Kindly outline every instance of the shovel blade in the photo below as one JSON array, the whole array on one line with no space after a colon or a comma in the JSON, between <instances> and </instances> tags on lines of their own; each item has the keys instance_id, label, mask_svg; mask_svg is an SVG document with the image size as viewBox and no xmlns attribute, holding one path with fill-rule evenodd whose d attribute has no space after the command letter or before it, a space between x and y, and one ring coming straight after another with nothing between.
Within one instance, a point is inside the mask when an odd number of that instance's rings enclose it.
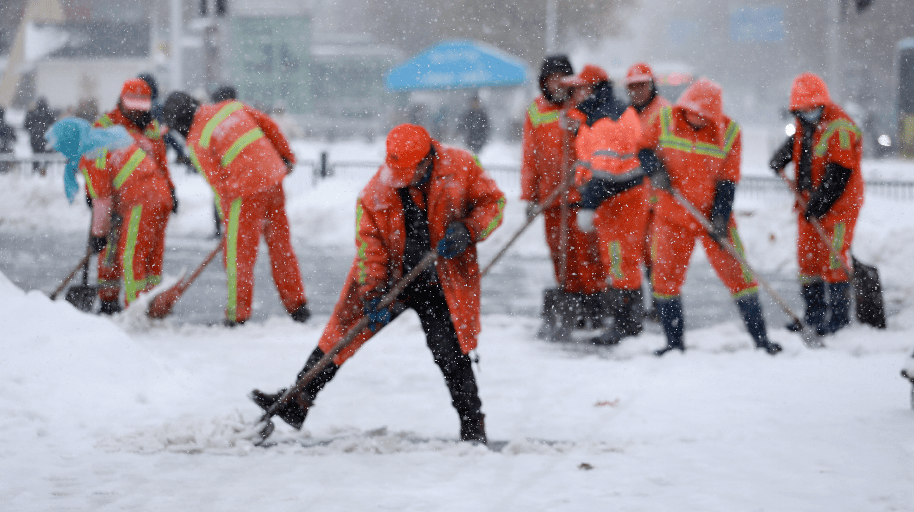
<instances>
[{"instance_id":1,"label":"shovel blade","mask_svg":"<svg viewBox=\"0 0 914 512\"><path fill-rule=\"evenodd\" d=\"M254 442L255 446L262 446L275 429L275 425L270 419L266 419L262 427L258 429L257 437L255 437Z\"/></svg>"},{"instance_id":2,"label":"shovel blade","mask_svg":"<svg viewBox=\"0 0 914 512\"><path fill-rule=\"evenodd\" d=\"M68 288L65 298L67 302L72 304L81 311L90 312L94 309L95 300L97 295L97 287L88 285L76 285Z\"/></svg>"},{"instance_id":3,"label":"shovel blade","mask_svg":"<svg viewBox=\"0 0 914 512\"><path fill-rule=\"evenodd\" d=\"M152 318L160 319L169 315L174 305L180 297L182 291L179 287L175 286L155 296L149 304L147 311L147 315Z\"/></svg>"}]
</instances>

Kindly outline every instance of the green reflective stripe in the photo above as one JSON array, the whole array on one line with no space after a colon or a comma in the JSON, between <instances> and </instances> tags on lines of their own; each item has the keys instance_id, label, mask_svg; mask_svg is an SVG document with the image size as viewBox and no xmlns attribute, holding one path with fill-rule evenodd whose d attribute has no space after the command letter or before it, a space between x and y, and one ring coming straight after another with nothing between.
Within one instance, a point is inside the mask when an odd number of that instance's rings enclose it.
<instances>
[{"instance_id":1,"label":"green reflective stripe","mask_svg":"<svg viewBox=\"0 0 914 512\"><path fill-rule=\"evenodd\" d=\"M134 271L134 261L139 228L142 212L142 205L137 205L131 210L127 230L127 234L123 257L123 273L125 293L125 299L128 304L136 299L138 294L146 284L141 280L137 280Z\"/></svg>"},{"instance_id":2,"label":"green reflective stripe","mask_svg":"<svg viewBox=\"0 0 914 512\"><path fill-rule=\"evenodd\" d=\"M740 127L737 122L731 121L726 132L724 146L723 150L725 155L729 153L735 143L740 132Z\"/></svg>"},{"instance_id":3,"label":"green reflective stripe","mask_svg":"<svg viewBox=\"0 0 914 512\"><path fill-rule=\"evenodd\" d=\"M237 269L237 245L239 241L238 236L242 199L238 198L231 202L228 224L225 231L226 243L226 266L228 289L227 319L230 321L237 321Z\"/></svg>"},{"instance_id":4,"label":"green reflective stripe","mask_svg":"<svg viewBox=\"0 0 914 512\"><path fill-rule=\"evenodd\" d=\"M105 128L113 126L114 124L112 120L109 115L106 114L104 115L98 119L97 123L100 127L104 127Z\"/></svg>"},{"instance_id":5,"label":"green reflective stripe","mask_svg":"<svg viewBox=\"0 0 914 512\"><path fill-rule=\"evenodd\" d=\"M359 284L364 284L367 279L367 270L365 264L365 259L367 252L367 243L362 238L360 234L360 226L364 211L361 201L357 201L356 222L357 263L358 269L357 280Z\"/></svg>"},{"instance_id":6,"label":"green reflective stripe","mask_svg":"<svg viewBox=\"0 0 914 512\"><path fill-rule=\"evenodd\" d=\"M841 251L844 244L845 232L846 227L844 222L839 222L835 227L832 240L831 242L834 253L841 254ZM830 256L829 263L829 269L836 269L841 267L840 261L834 256Z\"/></svg>"},{"instance_id":7,"label":"green reflective stripe","mask_svg":"<svg viewBox=\"0 0 914 512\"><path fill-rule=\"evenodd\" d=\"M477 236L477 242L485 240L499 224L503 217L504 209L506 202L506 197L501 197L497 203L498 210L496 215L483 231Z\"/></svg>"},{"instance_id":8,"label":"green reflective stripe","mask_svg":"<svg viewBox=\"0 0 914 512\"><path fill-rule=\"evenodd\" d=\"M98 197L94 189L90 175L87 169L81 166L80 169L83 175L86 182L86 186L90 197L94 199Z\"/></svg>"},{"instance_id":9,"label":"green reflective stripe","mask_svg":"<svg viewBox=\"0 0 914 512\"><path fill-rule=\"evenodd\" d=\"M212 135L218 125L232 114L245 106L240 102L234 101L226 105L219 110L215 116L208 121L201 133L199 144L202 148L207 148L210 146Z\"/></svg>"},{"instance_id":10,"label":"green reflective stripe","mask_svg":"<svg viewBox=\"0 0 914 512\"><path fill-rule=\"evenodd\" d=\"M813 284L822 280L822 276L808 275L800 274L798 278L801 285L806 285Z\"/></svg>"},{"instance_id":11,"label":"green reflective stripe","mask_svg":"<svg viewBox=\"0 0 914 512\"><path fill-rule=\"evenodd\" d=\"M134 150L134 152L118 173L113 182L115 189L121 188L131 174L139 165L145 157L146 155L145 151L141 149Z\"/></svg>"},{"instance_id":12,"label":"green reflective stripe","mask_svg":"<svg viewBox=\"0 0 914 512\"><path fill-rule=\"evenodd\" d=\"M146 279L146 283L147 285L156 286L161 283L162 280L160 275L149 275Z\"/></svg>"},{"instance_id":13,"label":"green reflective stripe","mask_svg":"<svg viewBox=\"0 0 914 512\"><path fill-rule=\"evenodd\" d=\"M194 150L192 145L188 145L187 147L190 160L196 169L204 178L208 183L208 179L204 170L201 165L199 160Z\"/></svg>"},{"instance_id":14,"label":"green reflective stripe","mask_svg":"<svg viewBox=\"0 0 914 512\"><path fill-rule=\"evenodd\" d=\"M613 278L620 280L624 278L624 274L621 268L621 262L622 258L621 253L621 245L619 241L610 241L608 245L609 249L611 262L610 271Z\"/></svg>"},{"instance_id":15,"label":"green reflective stripe","mask_svg":"<svg viewBox=\"0 0 914 512\"><path fill-rule=\"evenodd\" d=\"M158 120L153 120L148 127L144 132L144 136L150 139L156 140L162 138L162 133L161 126Z\"/></svg>"},{"instance_id":16,"label":"green reflective stripe","mask_svg":"<svg viewBox=\"0 0 914 512\"><path fill-rule=\"evenodd\" d=\"M732 297L735 301L745 297L758 294L758 286L754 286L732 294Z\"/></svg>"},{"instance_id":17,"label":"green reflective stripe","mask_svg":"<svg viewBox=\"0 0 914 512\"><path fill-rule=\"evenodd\" d=\"M535 102L530 105L527 111L530 121L534 128L538 127L541 125L558 121L560 117L560 111L557 110L544 113L540 112L538 106Z\"/></svg>"},{"instance_id":18,"label":"green reflective stripe","mask_svg":"<svg viewBox=\"0 0 914 512\"><path fill-rule=\"evenodd\" d=\"M829 141L834 134L839 134L839 144L842 149L849 149L851 146L850 134L855 135L858 139L862 137L862 132L851 122L845 119L837 119L828 125L819 141L814 148L814 152L816 156L822 156L827 153Z\"/></svg>"},{"instance_id":19,"label":"green reflective stripe","mask_svg":"<svg viewBox=\"0 0 914 512\"><path fill-rule=\"evenodd\" d=\"M672 109L666 106L661 112L661 133L658 139L658 145L662 148L667 148L675 150L707 156L719 159L725 159L734 142L739 131L738 125L733 121L728 128L725 146L721 147L713 144L702 142L696 142L674 135L671 129L672 117Z\"/></svg>"},{"instance_id":20,"label":"green reflective stripe","mask_svg":"<svg viewBox=\"0 0 914 512\"><path fill-rule=\"evenodd\" d=\"M679 297L679 295L672 295L662 294L657 292L653 292L652 296L656 299L666 300L670 300L675 299Z\"/></svg>"},{"instance_id":21,"label":"green reflective stripe","mask_svg":"<svg viewBox=\"0 0 914 512\"><path fill-rule=\"evenodd\" d=\"M261 138L266 136L260 127L257 127L244 134L234 142L222 157L221 164L223 168L227 168L232 162L248 145Z\"/></svg>"},{"instance_id":22,"label":"green reflective stripe","mask_svg":"<svg viewBox=\"0 0 914 512\"><path fill-rule=\"evenodd\" d=\"M746 283L750 283L755 280L750 268L743 264L747 259L744 248L738 233L735 227L731 227L729 230L730 237L733 247L743 260L739 262L742 272L743 278Z\"/></svg>"}]
</instances>

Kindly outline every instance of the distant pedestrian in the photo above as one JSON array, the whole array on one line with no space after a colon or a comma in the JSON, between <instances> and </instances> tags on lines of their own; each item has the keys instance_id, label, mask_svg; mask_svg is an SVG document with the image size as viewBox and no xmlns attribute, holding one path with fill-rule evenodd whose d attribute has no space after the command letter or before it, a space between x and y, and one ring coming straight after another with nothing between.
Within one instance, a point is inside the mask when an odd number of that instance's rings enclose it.
<instances>
[{"instance_id":1,"label":"distant pedestrian","mask_svg":"<svg viewBox=\"0 0 914 512\"><path fill-rule=\"evenodd\" d=\"M55 121L55 116L51 111L45 98L39 98L36 102L35 106L27 112L24 121L24 128L29 132L31 147L34 155L51 152L46 146L45 134L50 127ZM33 170L43 175L46 173L46 164L35 161L33 164Z\"/></svg>"},{"instance_id":2,"label":"distant pedestrian","mask_svg":"<svg viewBox=\"0 0 914 512\"><path fill-rule=\"evenodd\" d=\"M5 122L5 111L4 107L0 106L0 155L11 155L14 150L14 144L17 138L14 128ZM12 166L12 162L2 161L0 164L0 173L9 171Z\"/></svg>"},{"instance_id":3,"label":"distant pedestrian","mask_svg":"<svg viewBox=\"0 0 914 512\"><path fill-rule=\"evenodd\" d=\"M476 155L489 140L490 126L489 118L485 108L484 108L478 95L474 95L471 99L469 108L462 114L458 128L458 132L464 135L467 147Z\"/></svg>"}]
</instances>

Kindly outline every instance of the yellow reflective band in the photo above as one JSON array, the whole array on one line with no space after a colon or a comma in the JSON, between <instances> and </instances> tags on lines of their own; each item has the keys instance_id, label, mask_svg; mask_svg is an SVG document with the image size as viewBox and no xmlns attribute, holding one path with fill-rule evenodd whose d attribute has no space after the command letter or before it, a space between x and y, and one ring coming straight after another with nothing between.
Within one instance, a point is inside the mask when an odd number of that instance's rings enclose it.
<instances>
[{"instance_id":1,"label":"yellow reflective band","mask_svg":"<svg viewBox=\"0 0 914 512\"><path fill-rule=\"evenodd\" d=\"M107 114L102 116L102 117L98 119L97 124L101 127L105 127L105 128L113 126L113 122Z\"/></svg>"},{"instance_id":2,"label":"yellow reflective band","mask_svg":"<svg viewBox=\"0 0 914 512\"><path fill-rule=\"evenodd\" d=\"M724 151L725 154L730 152L739 134L740 130L739 126L735 121L731 121L725 134Z\"/></svg>"},{"instance_id":3,"label":"yellow reflective band","mask_svg":"<svg viewBox=\"0 0 914 512\"><path fill-rule=\"evenodd\" d=\"M754 286L749 288L733 294L732 295L733 300L738 300L744 297L758 294L758 286Z\"/></svg>"},{"instance_id":4,"label":"yellow reflective band","mask_svg":"<svg viewBox=\"0 0 914 512\"><path fill-rule=\"evenodd\" d=\"M845 233L845 222L841 222L835 225L832 241L831 241L834 252L840 255L844 243ZM829 269L836 269L842 266L839 260L833 256L830 256L829 261Z\"/></svg>"},{"instance_id":5,"label":"yellow reflective band","mask_svg":"<svg viewBox=\"0 0 914 512\"><path fill-rule=\"evenodd\" d=\"M226 265L228 292L227 317L230 321L237 321L238 290L237 245L239 242L239 237L240 211L242 203L242 198L238 198L231 203L229 217L225 231L226 249Z\"/></svg>"},{"instance_id":6,"label":"yellow reflective band","mask_svg":"<svg viewBox=\"0 0 914 512\"><path fill-rule=\"evenodd\" d=\"M261 128L258 127L251 130L243 135L233 143L223 156L221 160L221 164L223 168L227 168L233 161L248 145L261 138L265 137L265 135Z\"/></svg>"},{"instance_id":7,"label":"yellow reflective band","mask_svg":"<svg viewBox=\"0 0 914 512\"><path fill-rule=\"evenodd\" d=\"M557 110L545 113L541 113L535 101L530 106L527 111L530 121L534 128L538 127L541 125L558 121L561 113Z\"/></svg>"},{"instance_id":8,"label":"yellow reflective band","mask_svg":"<svg viewBox=\"0 0 914 512\"><path fill-rule=\"evenodd\" d=\"M162 138L161 129L161 125L157 120L153 120L148 127L144 132L144 136L150 139L155 140Z\"/></svg>"},{"instance_id":9,"label":"yellow reflective band","mask_svg":"<svg viewBox=\"0 0 914 512\"><path fill-rule=\"evenodd\" d=\"M505 197L501 197L497 202L497 206L498 210L496 215L488 225L479 235L476 242L484 241L499 224L503 216L506 199Z\"/></svg>"},{"instance_id":10,"label":"yellow reflective band","mask_svg":"<svg viewBox=\"0 0 914 512\"><path fill-rule=\"evenodd\" d=\"M128 304L136 299L138 294L145 286L144 280L137 280L134 274L134 261L141 217L142 215L142 205L137 205L131 210L126 239L122 263L125 292L125 299Z\"/></svg>"},{"instance_id":11,"label":"yellow reflective band","mask_svg":"<svg viewBox=\"0 0 914 512\"><path fill-rule=\"evenodd\" d=\"M210 146L212 135L218 125L233 113L245 107L241 102L234 101L221 108L217 113L205 126L201 134L199 144L202 148L207 148Z\"/></svg>"},{"instance_id":12,"label":"yellow reflective band","mask_svg":"<svg viewBox=\"0 0 914 512\"><path fill-rule=\"evenodd\" d=\"M361 237L359 229L364 211L361 201L357 201L356 222L356 235L357 253L358 269L357 280L359 284L364 284L367 279L367 270L365 264L365 259L367 252L367 244Z\"/></svg>"},{"instance_id":13,"label":"yellow reflective band","mask_svg":"<svg viewBox=\"0 0 914 512\"><path fill-rule=\"evenodd\" d=\"M624 276L621 266L622 257L621 252L621 243L617 239L609 242L608 246L610 254L611 263L609 271L613 278L619 280L623 280Z\"/></svg>"},{"instance_id":14,"label":"yellow reflective band","mask_svg":"<svg viewBox=\"0 0 914 512\"><path fill-rule=\"evenodd\" d=\"M115 189L119 189L125 182L146 156L146 152L141 149L136 149L125 165L121 169L113 182Z\"/></svg>"},{"instance_id":15,"label":"yellow reflective band","mask_svg":"<svg viewBox=\"0 0 914 512\"><path fill-rule=\"evenodd\" d=\"M92 184L91 176L88 171L84 166L80 166L79 170L80 170L84 177L85 178L87 190L91 198L96 199L97 195Z\"/></svg>"},{"instance_id":16,"label":"yellow reflective band","mask_svg":"<svg viewBox=\"0 0 914 512\"><path fill-rule=\"evenodd\" d=\"M661 133L658 139L658 143L661 148L667 148L675 150L707 156L719 159L725 159L732 146L735 142L737 134L739 133L739 127L735 122L731 122L726 133L724 147L704 142L696 142L674 135L671 130L672 116L672 109L669 107L665 107L661 112Z\"/></svg>"},{"instance_id":17,"label":"yellow reflective band","mask_svg":"<svg viewBox=\"0 0 914 512\"><path fill-rule=\"evenodd\" d=\"M851 145L850 134L855 135L858 139L862 138L862 132L851 122L845 119L837 119L828 125L822 136L814 149L815 156L822 156L827 153L829 140L837 133L839 136L839 144L842 149L849 149Z\"/></svg>"}]
</instances>

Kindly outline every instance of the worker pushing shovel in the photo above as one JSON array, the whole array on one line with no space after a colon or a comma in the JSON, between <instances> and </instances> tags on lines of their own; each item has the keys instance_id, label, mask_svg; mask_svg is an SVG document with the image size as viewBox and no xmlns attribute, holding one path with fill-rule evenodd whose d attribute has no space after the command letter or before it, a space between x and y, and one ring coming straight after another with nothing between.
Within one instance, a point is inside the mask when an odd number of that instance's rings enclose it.
<instances>
[{"instance_id":1,"label":"worker pushing shovel","mask_svg":"<svg viewBox=\"0 0 914 512\"><path fill-rule=\"evenodd\" d=\"M340 367L359 347L408 308L416 311L435 361L441 370L460 421L460 440L487 443L483 413L469 354L476 347L480 330L480 280L476 244L486 239L502 222L506 197L469 152L437 143L421 126L406 124L395 127L388 135L386 160L358 196L356 244L357 252L334 312L318 343L292 388L269 394L255 389L250 396L266 413L258 424L259 443L272 431L271 417L275 414L295 429L300 429L319 391L332 380Z\"/></svg>"}]
</instances>

